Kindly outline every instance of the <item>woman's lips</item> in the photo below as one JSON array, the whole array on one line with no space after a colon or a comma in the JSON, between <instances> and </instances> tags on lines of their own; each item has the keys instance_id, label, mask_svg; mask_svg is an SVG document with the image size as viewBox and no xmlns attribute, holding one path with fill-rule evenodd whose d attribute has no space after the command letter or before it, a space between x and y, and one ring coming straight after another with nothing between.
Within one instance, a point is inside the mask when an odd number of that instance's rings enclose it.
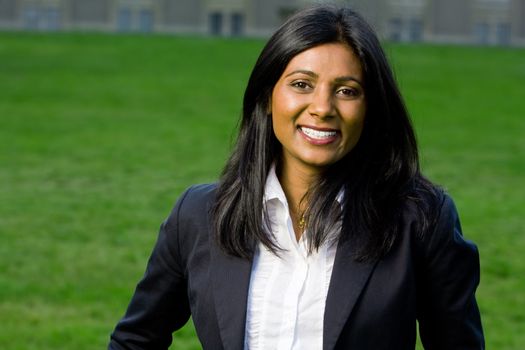
<instances>
[{"instance_id":1,"label":"woman's lips","mask_svg":"<svg viewBox=\"0 0 525 350\"><path fill-rule=\"evenodd\" d=\"M309 142L316 145L324 145L329 144L333 142L337 139L338 135L338 131L333 129L324 129L314 128L303 126L299 126L298 129L303 137Z\"/></svg>"}]
</instances>

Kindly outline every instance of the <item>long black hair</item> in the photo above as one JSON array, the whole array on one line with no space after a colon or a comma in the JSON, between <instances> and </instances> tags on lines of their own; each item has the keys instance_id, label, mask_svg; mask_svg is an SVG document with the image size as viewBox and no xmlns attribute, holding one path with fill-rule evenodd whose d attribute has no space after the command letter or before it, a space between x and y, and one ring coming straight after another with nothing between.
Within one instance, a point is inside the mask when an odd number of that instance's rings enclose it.
<instances>
[{"instance_id":1,"label":"long black hair","mask_svg":"<svg viewBox=\"0 0 525 350\"><path fill-rule=\"evenodd\" d=\"M341 236L357 236L360 245L355 258L359 260L377 259L387 253L395 242L402 212L408 201L427 203L422 197L434 191L433 185L420 174L416 139L411 122L384 52L374 31L361 16L349 8L330 5L321 5L300 11L288 19L269 40L263 49L253 69L244 94L243 109L237 142L225 167L217 187L216 200L212 209L212 220L218 244L228 254L248 258L252 256L256 243L260 242L275 253L279 250L264 223L267 218L263 202L266 179L273 162L278 161L282 147L273 133L272 120L269 110L270 97L274 86L292 58L305 50L325 43L342 43L348 45L360 59L364 76L367 109L363 131L357 144L351 152L327 169L307 193L308 199L307 220L308 224L307 237L310 250L316 249L327 240L327 234L338 219L342 220ZM421 231L430 224L429 209L419 204ZM344 188L343 210L336 210L336 196Z\"/></svg>"}]
</instances>

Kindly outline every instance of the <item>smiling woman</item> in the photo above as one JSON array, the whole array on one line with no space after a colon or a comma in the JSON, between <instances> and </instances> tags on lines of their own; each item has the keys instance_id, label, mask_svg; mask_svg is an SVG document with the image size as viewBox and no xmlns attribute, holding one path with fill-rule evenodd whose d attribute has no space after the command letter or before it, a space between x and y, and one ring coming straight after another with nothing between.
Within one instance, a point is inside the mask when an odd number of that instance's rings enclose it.
<instances>
[{"instance_id":1,"label":"smiling woman","mask_svg":"<svg viewBox=\"0 0 525 350\"><path fill-rule=\"evenodd\" d=\"M163 223L144 278L140 281L126 313L111 336L110 349L165 349L170 345L172 333L184 325L191 315L203 349L415 349L417 320L422 342L427 349L483 349L484 339L475 293L479 280L479 258L476 246L463 238L456 209L450 197L421 174L414 131L386 58L373 29L356 13L345 7L319 6L296 13L270 38L254 66L244 96L243 113L237 143L217 184L193 186L182 195L168 219Z\"/></svg>"},{"instance_id":2,"label":"smiling woman","mask_svg":"<svg viewBox=\"0 0 525 350\"><path fill-rule=\"evenodd\" d=\"M359 140L363 127L366 110L366 105L361 64L358 58L347 44L339 43L328 43L311 48L300 53L291 60L275 85L271 97L270 110L274 134L282 147L279 168L281 182L289 179L295 182L299 179L303 179L302 189L294 193L291 187L283 186L289 202L300 203L290 211L296 237L300 238L303 232L302 223L307 204L302 199L311 183L323 173L324 168L339 161L351 151Z\"/></svg>"},{"instance_id":3,"label":"smiling woman","mask_svg":"<svg viewBox=\"0 0 525 350\"><path fill-rule=\"evenodd\" d=\"M271 110L273 129L276 137L282 146L281 170L292 167L305 173L320 174L323 168L338 161L351 151L358 141L362 130L366 109L365 96L362 84L363 76L360 62L349 46L342 44L325 44L307 50L299 54L292 59L273 89L271 100Z\"/></svg>"}]
</instances>

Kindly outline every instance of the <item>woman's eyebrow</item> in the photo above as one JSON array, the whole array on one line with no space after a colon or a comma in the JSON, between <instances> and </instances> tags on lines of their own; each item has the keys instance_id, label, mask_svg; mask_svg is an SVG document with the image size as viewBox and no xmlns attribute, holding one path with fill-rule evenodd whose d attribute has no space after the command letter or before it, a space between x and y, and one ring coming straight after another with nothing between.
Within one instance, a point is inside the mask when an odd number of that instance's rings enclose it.
<instances>
[{"instance_id":1,"label":"woman's eyebrow","mask_svg":"<svg viewBox=\"0 0 525 350\"><path fill-rule=\"evenodd\" d=\"M317 78L318 76L318 74L312 71L308 70L298 69L299 70L295 70L286 75L285 77L288 77L295 74L304 74L310 76L314 78Z\"/></svg>"},{"instance_id":2,"label":"woman's eyebrow","mask_svg":"<svg viewBox=\"0 0 525 350\"><path fill-rule=\"evenodd\" d=\"M362 86L364 86L362 82L357 78L353 76L342 76L334 79L334 81L338 83L342 83L350 81L353 81L357 83ZM298 74L304 74L309 76L313 78L318 78L318 74L309 70L299 69L291 72L284 77L286 77L293 76L291 75Z\"/></svg>"},{"instance_id":3,"label":"woman's eyebrow","mask_svg":"<svg viewBox=\"0 0 525 350\"><path fill-rule=\"evenodd\" d=\"M336 82L341 83L351 81L353 81L357 83L362 86L363 86L363 84L358 78L351 76L344 76L342 77L337 77L335 80Z\"/></svg>"}]
</instances>

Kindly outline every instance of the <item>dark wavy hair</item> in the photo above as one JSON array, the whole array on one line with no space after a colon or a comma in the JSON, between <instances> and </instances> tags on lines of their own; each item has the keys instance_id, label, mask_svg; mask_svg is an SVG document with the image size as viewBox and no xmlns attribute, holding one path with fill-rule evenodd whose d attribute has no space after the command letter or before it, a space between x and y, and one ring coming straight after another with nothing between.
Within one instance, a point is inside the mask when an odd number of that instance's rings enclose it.
<instances>
[{"instance_id":1,"label":"dark wavy hair","mask_svg":"<svg viewBox=\"0 0 525 350\"><path fill-rule=\"evenodd\" d=\"M319 248L328 238L328 233L338 219L342 220L341 238L354 236L359 244L355 258L362 261L379 258L387 253L395 242L402 212L409 201L417 203L421 232L430 224L430 209L423 197L434 194L435 187L421 175L416 140L409 116L384 52L374 31L362 17L349 8L332 5L322 5L303 10L290 17L272 36L263 49L253 69L244 94L243 109L237 141L220 179L212 212L213 225L218 244L227 254L247 258L252 256L256 243L260 242L277 254L279 250L263 222L268 222L263 202L266 179L273 162L278 162L282 147L274 135L269 108L270 98L274 86L293 57L309 48L328 43L342 43L349 46L359 58L363 69L367 107L363 131L357 144L352 151L336 163L329 166L316 183L307 193L308 203L307 215L308 229L306 233L310 251ZM336 196L344 188L342 211L337 209Z\"/></svg>"}]
</instances>

